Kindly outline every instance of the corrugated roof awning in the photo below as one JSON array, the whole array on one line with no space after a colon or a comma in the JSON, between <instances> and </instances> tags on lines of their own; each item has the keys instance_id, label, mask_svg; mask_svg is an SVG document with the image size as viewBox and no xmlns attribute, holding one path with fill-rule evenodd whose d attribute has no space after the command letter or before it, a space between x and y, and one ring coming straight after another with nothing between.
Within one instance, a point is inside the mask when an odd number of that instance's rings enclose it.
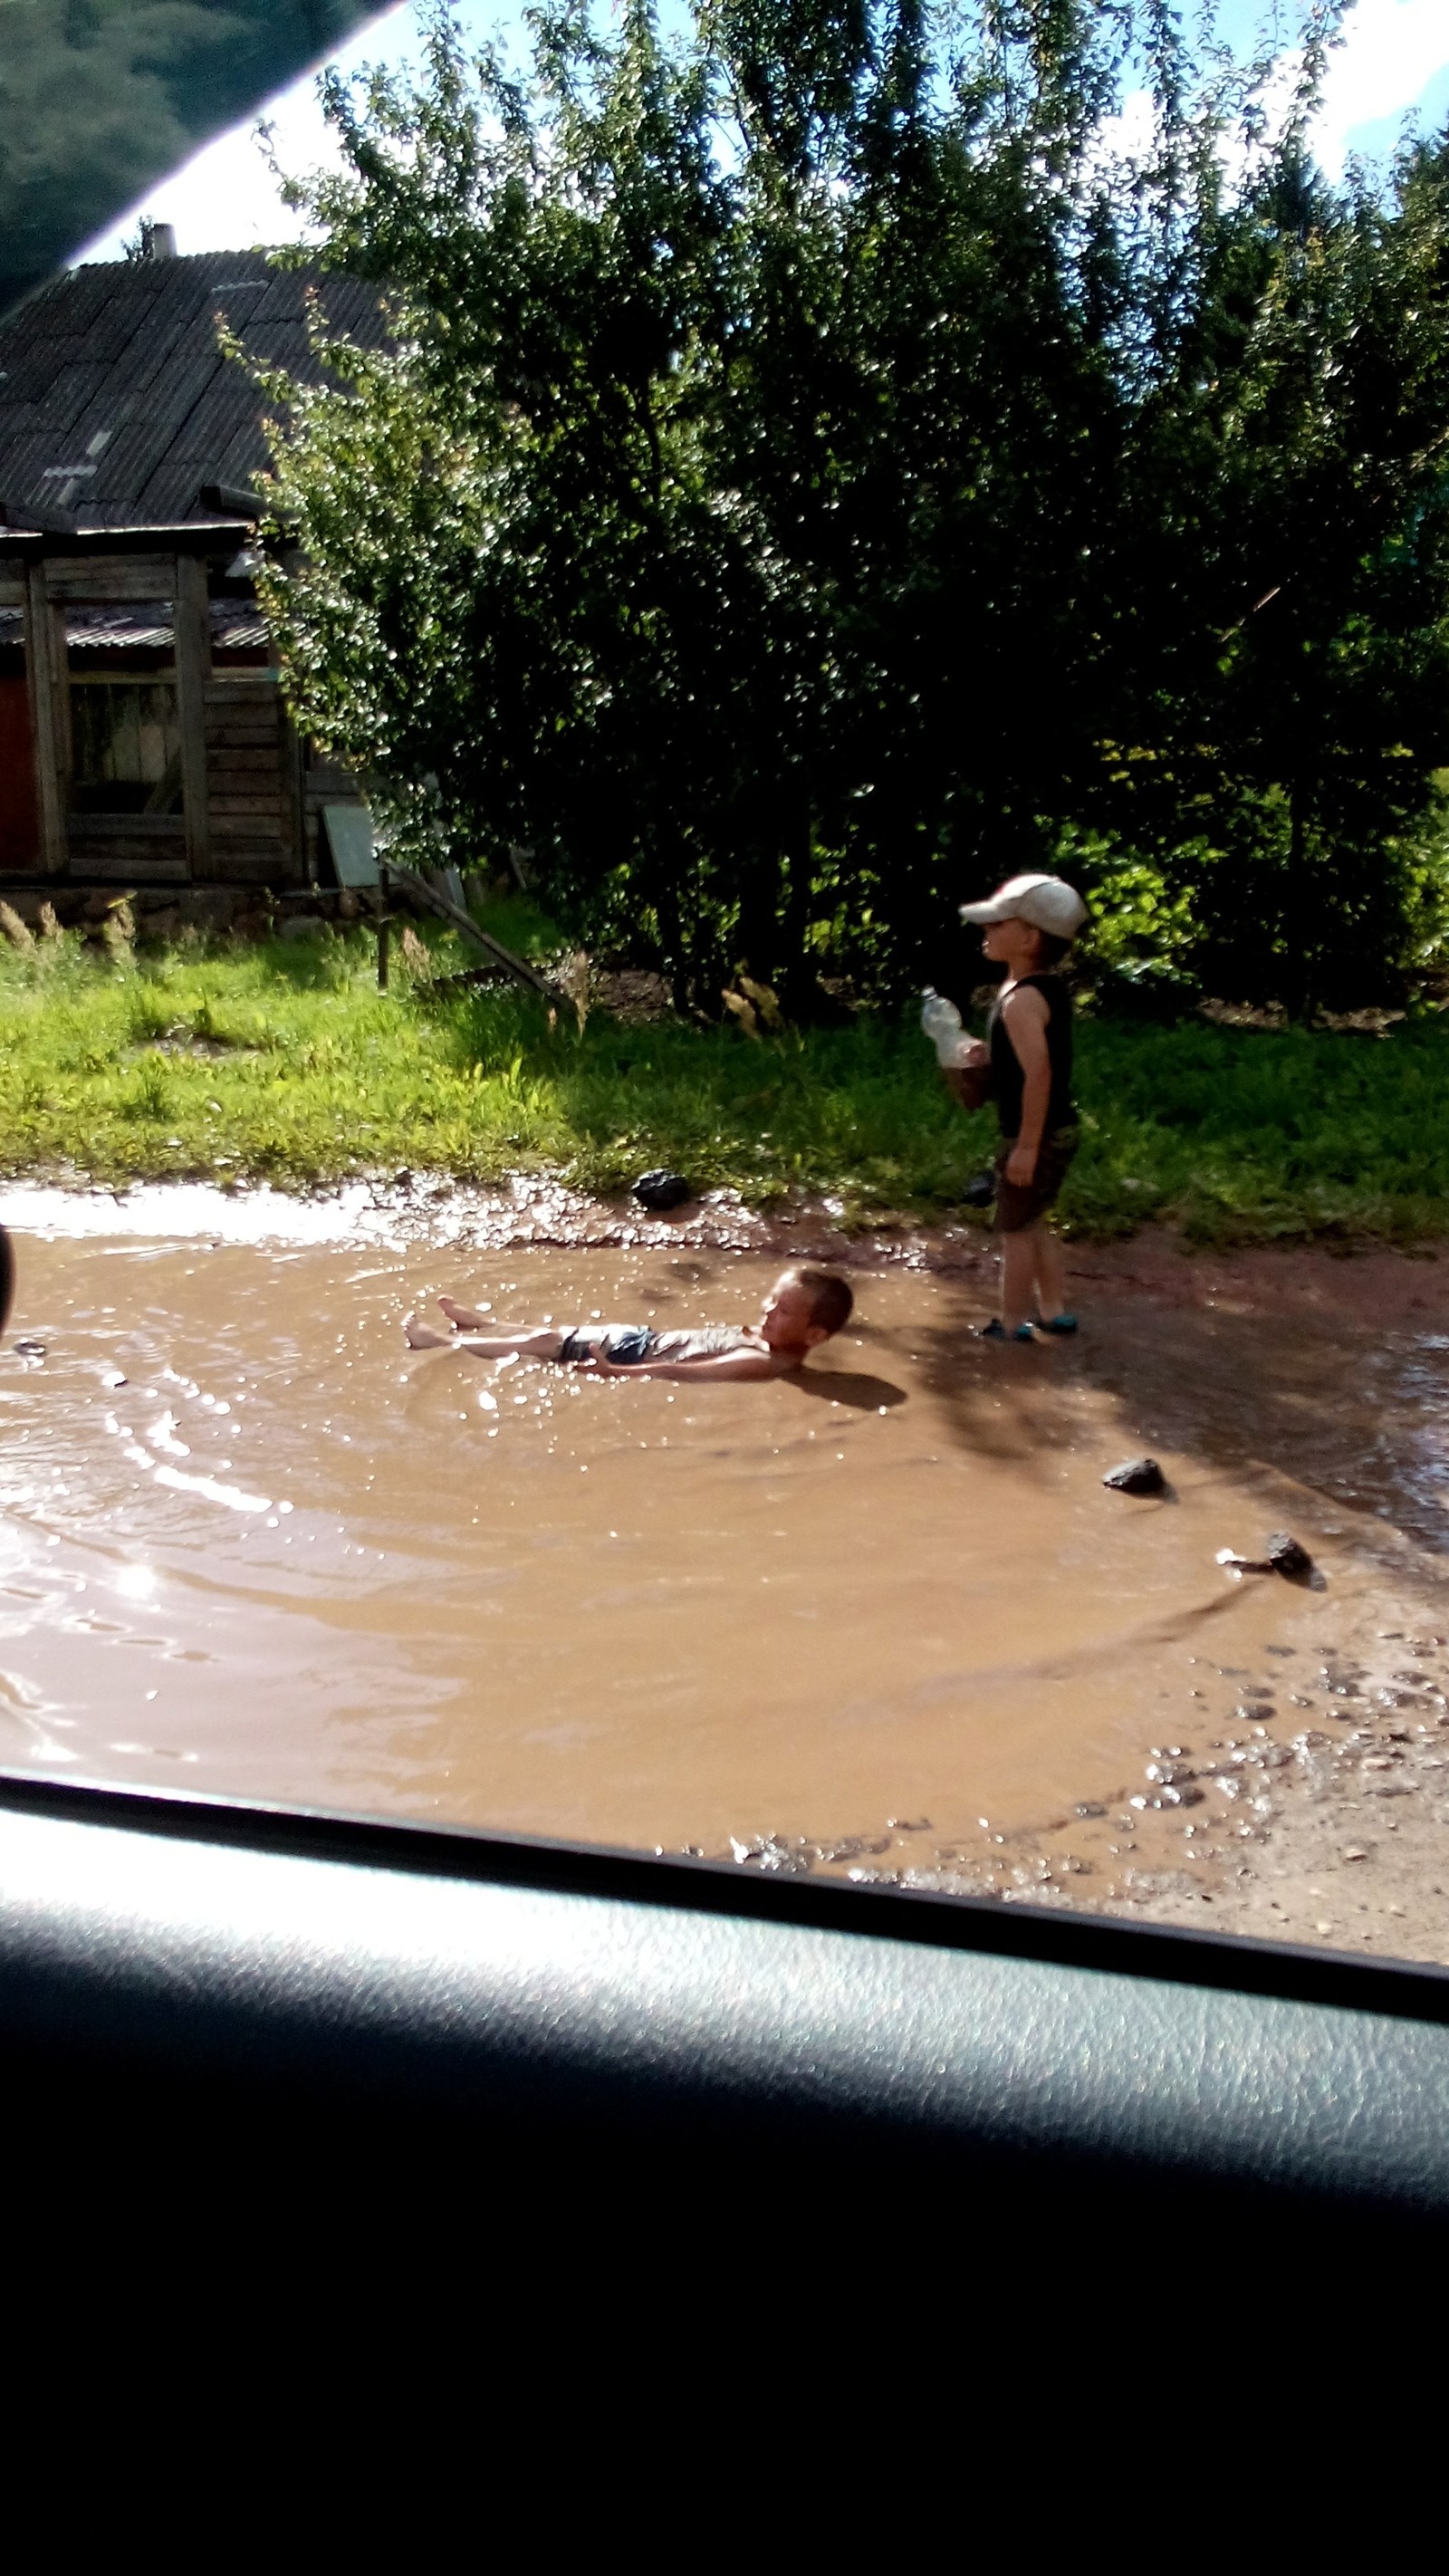
<instances>
[{"instance_id":1,"label":"corrugated roof awning","mask_svg":"<svg viewBox=\"0 0 1449 2576\"><path fill-rule=\"evenodd\" d=\"M165 650L175 642L171 602L132 602L118 607L71 607L66 616L66 641L74 649L123 651ZM248 601L215 600L209 603L212 651L250 649L267 645L267 627L261 612ZM0 609L0 645L24 645L24 617L22 609Z\"/></svg>"}]
</instances>

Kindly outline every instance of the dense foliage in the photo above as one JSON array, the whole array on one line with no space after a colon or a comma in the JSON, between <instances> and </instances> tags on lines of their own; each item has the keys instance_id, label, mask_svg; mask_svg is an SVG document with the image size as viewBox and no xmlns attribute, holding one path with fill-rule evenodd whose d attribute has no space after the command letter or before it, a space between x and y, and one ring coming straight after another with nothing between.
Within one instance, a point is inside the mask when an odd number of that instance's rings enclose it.
<instances>
[{"instance_id":1,"label":"dense foliage","mask_svg":"<svg viewBox=\"0 0 1449 2576\"><path fill-rule=\"evenodd\" d=\"M580 931L653 949L698 1001L743 961L805 1013L824 964L884 991L951 961L955 902L1019 863L1069 865L1100 902L1099 960L1129 983L1144 957L1228 993L1344 1003L1389 990L1438 926L1438 771L1449 763L1449 145L1407 145L1387 182L1325 183L1303 141L1328 23L1307 26L1294 98L1270 118L1282 67L1195 58L1158 0L967 0L946 16L910 0L704 0L676 44L636 0L603 33L582 0L540 8L527 81L489 54L471 65L441 17L423 81L328 85L345 173L300 185L332 261L392 281L399 336L386 354L336 352L336 381L314 391L269 379L279 418L271 604L300 721L365 772L395 832L469 858L528 844L548 898ZM1153 102L1135 150L1116 111L1134 86Z\"/></svg>"}]
</instances>

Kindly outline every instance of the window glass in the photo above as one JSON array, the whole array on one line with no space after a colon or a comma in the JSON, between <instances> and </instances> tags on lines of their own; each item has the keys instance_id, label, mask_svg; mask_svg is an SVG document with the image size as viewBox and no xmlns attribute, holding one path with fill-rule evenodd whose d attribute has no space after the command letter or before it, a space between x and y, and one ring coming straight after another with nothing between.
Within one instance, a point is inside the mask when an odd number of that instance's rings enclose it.
<instances>
[{"instance_id":1,"label":"window glass","mask_svg":"<svg viewBox=\"0 0 1449 2576\"><path fill-rule=\"evenodd\" d=\"M174 683L162 674L148 677L71 679L74 805L81 812L142 813L179 813L182 807L181 744Z\"/></svg>"}]
</instances>

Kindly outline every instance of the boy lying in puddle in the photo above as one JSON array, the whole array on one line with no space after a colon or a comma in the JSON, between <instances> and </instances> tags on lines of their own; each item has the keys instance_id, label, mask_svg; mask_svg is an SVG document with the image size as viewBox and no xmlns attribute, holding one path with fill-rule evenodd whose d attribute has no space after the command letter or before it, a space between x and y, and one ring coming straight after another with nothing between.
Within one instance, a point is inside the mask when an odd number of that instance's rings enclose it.
<instances>
[{"instance_id":1,"label":"boy lying in puddle","mask_svg":"<svg viewBox=\"0 0 1449 2576\"><path fill-rule=\"evenodd\" d=\"M632 1375L712 1382L770 1379L801 1368L812 1349L841 1330L853 1308L852 1290L839 1275L811 1267L783 1271L768 1294L758 1326L719 1326L657 1332L645 1325L581 1324L565 1329L550 1326L492 1331L481 1317L447 1295L437 1301L453 1329L446 1333L409 1314L403 1328L412 1348L458 1348L485 1358L525 1357L586 1369L599 1376Z\"/></svg>"}]
</instances>

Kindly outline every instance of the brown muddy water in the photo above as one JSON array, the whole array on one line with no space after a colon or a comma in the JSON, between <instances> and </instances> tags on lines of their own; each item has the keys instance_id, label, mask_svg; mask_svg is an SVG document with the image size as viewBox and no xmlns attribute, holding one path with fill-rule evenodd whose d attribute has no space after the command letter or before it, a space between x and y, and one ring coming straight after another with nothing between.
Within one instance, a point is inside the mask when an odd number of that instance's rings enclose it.
<instances>
[{"instance_id":1,"label":"brown muddy water","mask_svg":"<svg viewBox=\"0 0 1449 2576\"><path fill-rule=\"evenodd\" d=\"M814 1860L871 1873L971 1865L1143 1780L1145 1759L1231 1717L1267 1718L1267 1674L1289 1720L1324 1659L1434 1616L1449 1512L1449 1351L1430 1333L1347 1344L1339 1328L1142 1304L1104 1289L1078 1343L1025 1351L980 1345L970 1330L990 1309L987 1272L856 1271L857 1318L797 1381L705 1390L406 1351L400 1317L446 1288L505 1321L650 1318L662 1325L753 1316L778 1261L709 1244L475 1251L359 1234L336 1216L150 1192L151 1215L13 1201L22 1292L0 1364L0 1764L742 1858L807 1844ZM1226 1576L1214 1557L1287 1523L1314 1553L1326 1589ZM1103 1490L1103 1470L1144 1447L1162 1460L1172 1496L1144 1502Z\"/></svg>"}]
</instances>

